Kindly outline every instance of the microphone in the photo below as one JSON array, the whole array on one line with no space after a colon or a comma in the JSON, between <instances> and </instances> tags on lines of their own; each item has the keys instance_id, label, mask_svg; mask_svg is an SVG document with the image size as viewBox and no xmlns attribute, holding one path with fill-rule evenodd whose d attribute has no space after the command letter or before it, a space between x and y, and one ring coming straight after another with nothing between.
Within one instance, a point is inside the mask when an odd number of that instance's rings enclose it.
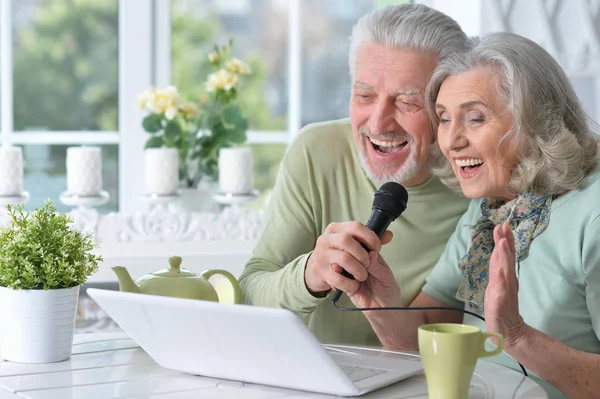
<instances>
[{"instance_id":1,"label":"microphone","mask_svg":"<svg viewBox=\"0 0 600 399\"><path fill-rule=\"evenodd\" d=\"M392 221L393 221L406 209L408 198L408 194L405 188L397 182L386 182L375 192L372 208L372 212L366 225L370 229L380 238L386 230ZM341 290L337 289L333 296L333 301L337 302L342 294ZM353 280L354 277L344 269L342 275ZM361 242L361 245L365 250L369 251L365 244Z\"/></svg>"}]
</instances>

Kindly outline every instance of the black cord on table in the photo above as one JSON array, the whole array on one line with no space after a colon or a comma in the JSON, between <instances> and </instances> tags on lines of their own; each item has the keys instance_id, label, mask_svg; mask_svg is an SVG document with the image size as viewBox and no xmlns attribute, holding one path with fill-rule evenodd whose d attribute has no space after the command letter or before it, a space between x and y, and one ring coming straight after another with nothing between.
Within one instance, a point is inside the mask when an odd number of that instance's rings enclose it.
<instances>
[{"instance_id":1,"label":"black cord on table","mask_svg":"<svg viewBox=\"0 0 600 399\"><path fill-rule=\"evenodd\" d=\"M352 308L342 307L337 304L338 300L334 298L332 301L333 306L337 309L343 311L369 311L392 310L406 310L410 311L425 310L436 310L455 311L464 313L470 315L479 319L485 322L485 318L478 314L467 310L461 309L450 308L442 307L392 307L370 308ZM529 376L522 364L518 362L519 365L524 375Z\"/></svg>"}]
</instances>

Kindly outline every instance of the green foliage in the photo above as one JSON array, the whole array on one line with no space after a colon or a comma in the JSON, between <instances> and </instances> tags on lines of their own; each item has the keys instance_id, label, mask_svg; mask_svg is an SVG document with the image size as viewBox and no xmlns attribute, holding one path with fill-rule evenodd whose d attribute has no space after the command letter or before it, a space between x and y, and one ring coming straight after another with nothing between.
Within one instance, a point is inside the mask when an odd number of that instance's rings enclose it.
<instances>
[{"instance_id":1,"label":"green foliage","mask_svg":"<svg viewBox=\"0 0 600 399\"><path fill-rule=\"evenodd\" d=\"M97 270L99 261L103 258L90 252L96 247L90 233L83 233L71 226L72 221L69 216L63 213L57 213L51 200L47 200L44 208L40 208L30 213L24 213L22 205L7 206L11 219L10 225L0 230L0 286L16 289L58 289L74 287L83 284L89 276Z\"/></svg>"},{"instance_id":2,"label":"green foliage","mask_svg":"<svg viewBox=\"0 0 600 399\"><path fill-rule=\"evenodd\" d=\"M117 130L118 90L118 0L40 0L31 9L33 14L30 23L16 25L14 52L14 125L16 131L33 127L51 130Z\"/></svg>"},{"instance_id":3,"label":"green foliage","mask_svg":"<svg viewBox=\"0 0 600 399\"><path fill-rule=\"evenodd\" d=\"M199 137L197 143L199 150L199 164L198 166L201 174L216 180L218 174L218 157L219 149L244 143L247 138L246 132L248 125L247 121L242 114L240 107L236 104L231 103L227 104L216 99L205 111L202 127L210 132L211 134Z\"/></svg>"},{"instance_id":4,"label":"green foliage","mask_svg":"<svg viewBox=\"0 0 600 399\"><path fill-rule=\"evenodd\" d=\"M163 127L162 124L163 120L163 116L159 114L150 114L143 119L142 124L142 125L146 132L152 133L156 133L160 131Z\"/></svg>"}]
</instances>

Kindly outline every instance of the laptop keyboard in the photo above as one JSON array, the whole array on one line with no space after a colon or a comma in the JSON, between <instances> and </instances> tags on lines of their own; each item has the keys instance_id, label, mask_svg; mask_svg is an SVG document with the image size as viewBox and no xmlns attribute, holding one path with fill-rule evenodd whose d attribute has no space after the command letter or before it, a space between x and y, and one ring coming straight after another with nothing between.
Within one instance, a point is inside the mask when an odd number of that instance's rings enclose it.
<instances>
[{"instance_id":1,"label":"laptop keyboard","mask_svg":"<svg viewBox=\"0 0 600 399\"><path fill-rule=\"evenodd\" d=\"M371 368L355 366L354 365L340 364L339 366L350 379L354 382L358 382L365 379L369 378L373 376L385 373L388 370L383 369Z\"/></svg>"}]
</instances>

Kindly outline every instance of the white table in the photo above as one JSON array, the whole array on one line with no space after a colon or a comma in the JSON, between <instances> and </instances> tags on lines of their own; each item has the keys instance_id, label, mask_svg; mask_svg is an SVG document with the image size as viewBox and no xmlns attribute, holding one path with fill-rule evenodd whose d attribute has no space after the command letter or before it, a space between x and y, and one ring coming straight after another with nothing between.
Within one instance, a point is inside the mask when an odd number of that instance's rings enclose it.
<instances>
[{"instance_id":1,"label":"white table","mask_svg":"<svg viewBox=\"0 0 600 399\"><path fill-rule=\"evenodd\" d=\"M125 332L77 334L71 360L50 364L21 364L6 362L0 362L0 398L60 399L83 398L87 399L130 398L182 399L187 398L244 398L263 399L280 398L293 399L310 398L315 399L336 398L335 396L323 395L189 375L166 369L156 364ZM483 361L479 361L472 382L470 398L529 399L547 399L546 393L533 381L514 371ZM419 375L362 397L371 399L427 398L424 376ZM389 352L389 356L415 356L415 353ZM350 350L359 351L367 349L354 348Z\"/></svg>"}]
</instances>

